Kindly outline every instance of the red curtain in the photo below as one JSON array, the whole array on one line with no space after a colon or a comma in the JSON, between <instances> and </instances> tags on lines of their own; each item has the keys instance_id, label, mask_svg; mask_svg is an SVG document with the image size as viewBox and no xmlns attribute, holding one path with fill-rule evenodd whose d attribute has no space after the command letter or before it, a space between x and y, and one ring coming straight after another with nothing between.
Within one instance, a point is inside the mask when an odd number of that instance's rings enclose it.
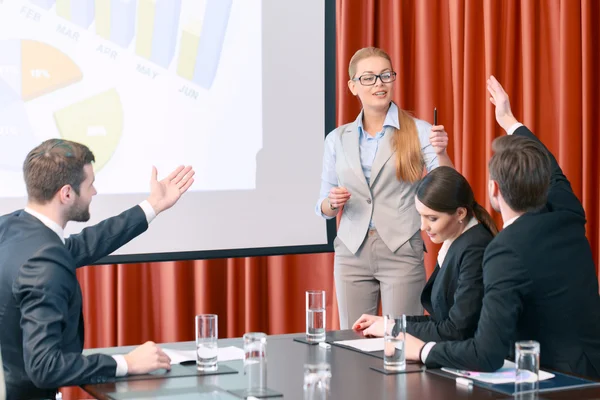
<instances>
[{"instance_id":1,"label":"red curtain","mask_svg":"<svg viewBox=\"0 0 600 400\"><path fill-rule=\"evenodd\" d=\"M600 0L337 0L337 123L353 121L361 108L347 88L347 65L352 54L363 46L379 46L390 54L399 77L396 83L395 101L418 117L431 122L434 106L438 109L439 122L445 126L450 138L449 152L458 170L465 175L473 187L479 204L487 204L487 161L491 154L491 141L500 134L486 91L486 79L491 73L497 77L509 94L514 115L533 130L555 154L583 204L588 218L587 231L596 264L600 265L600 134L598 118L600 114ZM193 316L199 313L218 313L220 337L237 337L248 331L262 331L272 334L304 331L304 290L323 289L327 291L327 323L329 328L338 328L333 278L333 254L316 254L236 259L86 267L77 272L84 294L87 348L136 344L148 340L163 342L193 340ZM434 267L437 247L428 242L429 254L425 257L428 275Z\"/></svg>"}]
</instances>

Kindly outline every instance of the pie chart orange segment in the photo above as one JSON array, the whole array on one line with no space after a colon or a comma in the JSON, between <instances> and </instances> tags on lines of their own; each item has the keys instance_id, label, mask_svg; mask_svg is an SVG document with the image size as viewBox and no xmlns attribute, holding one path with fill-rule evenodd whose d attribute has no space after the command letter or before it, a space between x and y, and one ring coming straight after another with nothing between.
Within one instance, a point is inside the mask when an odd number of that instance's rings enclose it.
<instances>
[{"instance_id":1,"label":"pie chart orange segment","mask_svg":"<svg viewBox=\"0 0 600 400\"><path fill-rule=\"evenodd\" d=\"M70 57L52 46L40 42L29 40L22 40L21 45L21 95L23 100L27 101L70 85L82 79L82 73L79 67L74 63Z\"/></svg>"}]
</instances>

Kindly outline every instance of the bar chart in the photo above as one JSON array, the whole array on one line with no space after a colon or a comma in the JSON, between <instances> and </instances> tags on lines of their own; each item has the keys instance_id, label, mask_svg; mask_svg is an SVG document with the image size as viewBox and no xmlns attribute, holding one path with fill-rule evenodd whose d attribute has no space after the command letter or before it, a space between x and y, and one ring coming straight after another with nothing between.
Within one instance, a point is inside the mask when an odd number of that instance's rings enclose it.
<instances>
[{"instance_id":1,"label":"bar chart","mask_svg":"<svg viewBox=\"0 0 600 400\"><path fill-rule=\"evenodd\" d=\"M94 0L56 0L56 13L61 17L83 28L88 28L94 20L95 9Z\"/></svg>"},{"instance_id":2,"label":"bar chart","mask_svg":"<svg viewBox=\"0 0 600 400\"><path fill-rule=\"evenodd\" d=\"M30 0L31 3L40 7L46 10L49 10L54 5L55 1L56 0Z\"/></svg>"},{"instance_id":3,"label":"bar chart","mask_svg":"<svg viewBox=\"0 0 600 400\"><path fill-rule=\"evenodd\" d=\"M134 36L135 27L136 5L136 0L96 0L95 4L96 24L96 33L102 37L111 41L126 49L130 44Z\"/></svg>"},{"instance_id":4,"label":"bar chart","mask_svg":"<svg viewBox=\"0 0 600 400\"><path fill-rule=\"evenodd\" d=\"M145 58L163 67L167 68L173 59L178 31L179 19L181 7L181 0L139 0L138 17L136 39L136 53L140 56Z\"/></svg>"},{"instance_id":5,"label":"bar chart","mask_svg":"<svg viewBox=\"0 0 600 400\"><path fill-rule=\"evenodd\" d=\"M233 0L193 0L189 2L192 11L185 22L182 16L182 0L30 0L30 3L49 11L54 7L57 15L85 29L95 29L96 34L127 50L133 44L135 54L161 67L168 69L174 62L174 70L177 75L206 89L210 89L217 73Z\"/></svg>"},{"instance_id":6,"label":"bar chart","mask_svg":"<svg viewBox=\"0 0 600 400\"><path fill-rule=\"evenodd\" d=\"M220 55L227 27L232 0L207 0L204 14L202 19L193 21L183 28L181 36L177 71L178 75L192 81L206 89L210 88L217 72Z\"/></svg>"}]
</instances>

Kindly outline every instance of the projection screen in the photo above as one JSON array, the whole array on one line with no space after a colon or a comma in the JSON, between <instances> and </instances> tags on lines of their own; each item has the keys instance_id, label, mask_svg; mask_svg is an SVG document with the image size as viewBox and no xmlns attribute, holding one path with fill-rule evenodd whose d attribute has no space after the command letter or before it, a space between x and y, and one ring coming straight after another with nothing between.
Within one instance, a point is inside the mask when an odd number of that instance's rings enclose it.
<instances>
[{"instance_id":1,"label":"projection screen","mask_svg":"<svg viewBox=\"0 0 600 400\"><path fill-rule=\"evenodd\" d=\"M331 251L336 227L314 214L319 189L324 137L335 125L335 0L225 0L0 0L0 215L25 207L26 193L21 167L27 152L45 139L56 137L86 143L95 154L96 195L90 209L92 217L88 223L69 223L65 232L69 235L133 206L148 197L151 168L156 165L161 179L180 164L192 165L196 172L194 185L173 208L156 217L147 232L98 263L137 262Z\"/></svg>"}]
</instances>

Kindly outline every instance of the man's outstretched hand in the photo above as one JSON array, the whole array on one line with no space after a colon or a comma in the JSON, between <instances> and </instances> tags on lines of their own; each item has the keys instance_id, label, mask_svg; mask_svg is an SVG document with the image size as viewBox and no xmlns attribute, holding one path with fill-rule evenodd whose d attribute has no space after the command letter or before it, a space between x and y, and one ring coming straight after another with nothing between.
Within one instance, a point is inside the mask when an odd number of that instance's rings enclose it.
<instances>
[{"instance_id":1,"label":"man's outstretched hand","mask_svg":"<svg viewBox=\"0 0 600 400\"><path fill-rule=\"evenodd\" d=\"M159 182L157 178L158 173L156 167L152 167L151 186L151 192L148 201L153 208L157 215L162 212L172 207L189 188L194 182L193 176L195 173L191 166L180 166Z\"/></svg>"}]
</instances>

